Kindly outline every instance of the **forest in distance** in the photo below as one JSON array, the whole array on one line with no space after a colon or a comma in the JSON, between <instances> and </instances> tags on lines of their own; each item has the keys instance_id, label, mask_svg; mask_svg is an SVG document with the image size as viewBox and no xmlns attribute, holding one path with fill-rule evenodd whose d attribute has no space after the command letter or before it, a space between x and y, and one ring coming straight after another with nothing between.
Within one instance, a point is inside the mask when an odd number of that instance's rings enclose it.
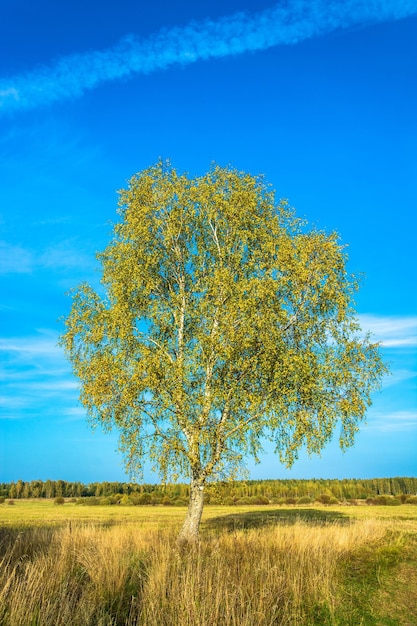
<instances>
[{"instance_id":1,"label":"forest in distance","mask_svg":"<svg viewBox=\"0 0 417 626\"><path fill-rule=\"evenodd\" d=\"M363 500L386 496L397 498L403 496L400 501L406 502L405 496L417 496L417 477L395 477L391 478L356 479L282 479L227 481L212 482L207 485L205 499L207 504L283 504L285 500L295 500L286 503L295 504L300 498L325 501L332 499L339 501ZM20 499L37 498L109 498L108 504L119 503L121 498L110 501L116 496L130 498L132 504L165 504L186 502L189 496L189 485L184 483L162 484L138 484L131 482L95 482L86 484L61 480L37 480L27 481L20 480L9 483L0 483L0 498Z\"/></svg>"}]
</instances>

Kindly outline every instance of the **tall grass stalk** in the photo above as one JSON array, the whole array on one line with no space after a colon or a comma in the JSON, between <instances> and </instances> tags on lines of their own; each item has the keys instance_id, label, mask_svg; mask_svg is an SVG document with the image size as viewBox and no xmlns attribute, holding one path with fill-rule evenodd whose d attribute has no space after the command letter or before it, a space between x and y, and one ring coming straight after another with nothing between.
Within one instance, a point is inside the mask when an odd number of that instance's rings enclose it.
<instances>
[{"instance_id":1,"label":"tall grass stalk","mask_svg":"<svg viewBox=\"0 0 417 626\"><path fill-rule=\"evenodd\" d=\"M244 531L223 532L217 536L207 534L193 550L182 552L177 548L175 531L151 529L139 530L131 525L83 525L61 528L29 528L19 533L3 529L0 536L0 623L5 626L220 626L260 626L335 623L334 616L340 602L340 564L362 547L379 546L386 535L387 523L379 520L362 520L345 524L313 525L300 521L290 525L282 525Z\"/></svg>"}]
</instances>

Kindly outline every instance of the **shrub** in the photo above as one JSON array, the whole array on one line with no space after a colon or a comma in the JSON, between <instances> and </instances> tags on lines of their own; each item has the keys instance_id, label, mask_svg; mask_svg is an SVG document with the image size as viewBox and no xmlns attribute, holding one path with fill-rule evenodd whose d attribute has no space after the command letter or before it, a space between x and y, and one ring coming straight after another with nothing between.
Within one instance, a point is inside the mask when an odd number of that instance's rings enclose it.
<instances>
[{"instance_id":1,"label":"shrub","mask_svg":"<svg viewBox=\"0 0 417 626\"><path fill-rule=\"evenodd\" d=\"M15 501L13 499L9 499L7 502L8 505L15 505Z\"/></svg>"},{"instance_id":2,"label":"shrub","mask_svg":"<svg viewBox=\"0 0 417 626\"><path fill-rule=\"evenodd\" d=\"M311 504L312 501L310 497L308 496L302 496L297 500L297 504L300 505L307 504Z\"/></svg>"},{"instance_id":3,"label":"shrub","mask_svg":"<svg viewBox=\"0 0 417 626\"><path fill-rule=\"evenodd\" d=\"M266 497L262 495L255 495L250 498L251 502L251 504L260 505L264 505L269 504L269 499Z\"/></svg>"},{"instance_id":4,"label":"shrub","mask_svg":"<svg viewBox=\"0 0 417 626\"><path fill-rule=\"evenodd\" d=\"M331 502L332 496L329 494L321 494L317 499L318 502L320 502L325 505L329 505Z\"/></svg>"},{"instance_id":5,"label":"shrub","mask_svg":"<svg viewBox=\"0 0 417 626\"><path fill-rule=\"evenodd\" d=\"M387 505L390 506L396 506L401 505L401 500L395 497L391 497L387 498Z\"/></svg>"},{"instance_id":6,"label":"shrub","mask_svg":"<svg viewBox=\"0 0 417 626\"><path fill-rule=\"evenodd\" d=\"M145 492L140 494L135 498L135 504L142 505L147 505L152 504L152 497L150 493Z\"/></svg>"},{"instance_id":7,"label":"shrub","mask_svg":"<svg viewBox=\"0 0 417 626\"><path fill-rule=\"evenodd\" d=\"M163 497L161 502L163 506L168 506L172 505L172 501L167 495Z\"/></svg>"},{"instance_id":8,"label":"shrub","mask_svg":"<svg viewBox=\"0 0 417 626\"><path fill-rule=\"evenodd\" d=\"M177 498L173 501L173 505L178 506L184 506L188 504L186 500L180 497L178 498Z\"/></svg>"},{"instance_id":9,"label":"shrub","mask_svg":"<svg viewBox=\"0 0 417 626\"><path fill-rule=\"evenodd\" d=\"M133 506L134 504L134 503L130 497L128 495L124 495L121 499L120 501L120 505L125 506Z\"/></svg>"},{"instance_id":10,"label":"shrub","mask_svg":"<svg viewBox=\"0 0 417 626\"><path fill-rule=\"evenodd\" d=\"M54 498L54 504L57 505L63 505L65 502L65 498L61 496Z\"/></svg>"},{"instance_id":11,"label":"shrub","mask_svg":"<svg viewBox=\"0 0 417 626\"><path fill-rule=\"evenodd\" d=\"M100 504L100 500L98 497L94 496L89 496L85 497L81 497L76 500L76 505L96 506Z\"/></svg>"},{"instance_id":12,"label":"shrub","mask_svg":"<svg viewBox=\"0 0 417 626\"><path fill-rule=\"evenodd\" d=\"M294 505L297 503L297 499L293 497L286 497L284 501L285 504Z\"/></svg>"},{"instance_id":13,"label":"shrub","mask_svg":"<svg viewBox=\"0 0 417 626\"><path fill-rule=\"evenodd\" d=\"M210 504L214 504L216 505L223 504L223 500L221 496L217 494L206 494L204 495L205 503Z\"/></svg>"},{"instance_id":14,"label":"shrub","mask_svg":"<svg viewBox=\"0 0 417 626\"><path fill-rule=\"evenodd\" d=\"M237 502L238 505L247 505L251 504L251 501L249 496L246 496L239 498Z\"/></svg>"},{"instance_id":15,"label":"shrub","mask_svg":"<svg viewBox=\"0 0 417 626\"><path fill-rule=\"evenodd\" d=\"M372 504L377 505L383 506L387 505L387 496L383 495L378 495L373 499Z\"/></svg>"},{"instance_id":16,"label":"shrub","mask_svg":"<svg viewBox=\"0 0 417 626\"><path fill-rule=\"evenodd\" d=\"M372 499L367 499L366 503L370 504L382 506L397 506L402 504L401 499L396 497L384 495L379 495Z\"/></svg>"},{"instance_id":17,"label":"shrub","mask_svg":"<svg viewBox=\"0 0 417 626\"><path fill-rule=\"evenodd\" d=\"M0 497L0 504L4 504L5 500L5 498L4 497Z\"/></svg>"},{"instance_id":18,"label":"shrub","mask_svg":"<svg viewBox=\"0 0 417 626\"><path fill-rule=\"evenodd\" d=\"M100 504L100 500L98 497L94 496L90 496L85 499L85 503L90 506L96 506Z\"/></svg>"},{"instance_id":19,"label":"shrub","mask_svg":"<svg viewBox=\"0 0 417 626\"><path fill-rule=\"evenodd\" d=\"M417 505L417 495L413 496L409 496L406 501L407 504L412 504Z\"/></svg>"}]
</instances>

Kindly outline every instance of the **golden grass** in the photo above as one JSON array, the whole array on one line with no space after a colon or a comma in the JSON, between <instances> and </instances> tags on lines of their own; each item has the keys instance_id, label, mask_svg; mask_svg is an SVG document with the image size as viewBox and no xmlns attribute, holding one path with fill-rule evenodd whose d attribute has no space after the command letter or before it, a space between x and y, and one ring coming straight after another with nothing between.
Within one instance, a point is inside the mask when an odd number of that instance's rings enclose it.
<instances>
[{"instance_id":1,"label":"golden grass","mask_svg":"<svg viewBox=\"0 0 417 626\"><path fill-rule=\"evenodd\" d=\"M61 525L70 522L78 523L101 522L107 524L133 523L140 528L154 528L179 527L184 519L186 508L171 506L82 506L67 501L64 505L55 505L53 500L43 499L34 499L30 500L15 500L13 506L5 504L0 505L0 525L18 527L38 525ZM273 523L292 519L316 519L320 520L345 519L378 519L397 520L402 523L408 523L417 530L417 505L389 506L325 506L316 503L312 505L300 506L278 506L274 505L240 506L205 505L203 516L203 524L210 525L210 520L235 519L237 527L251 525L251 517L268 519ZM227 525L226 521L219 526Z\"/></svg>"},{"instance_id":2,"label":"golden grass","mask_svg":"<svg viewBox=\"0 0 417 626\"><path fill-rule=\"evenodd\" d=\"M268 507L206 507L201 541L196 548L182 553L177 547L176 537L185 509L154 507L82 507L18 502L14 507L0 508L3 527L0 531L0 624L7 626L133 626L249 626L386 623L366 620L372 613L372 597L385 600L387 613L394 615L382 594L385 566L405 565L402 555L417 531L416 507L397 507L389 513L372 507L333 508L275 509Z\"/></svg>"},{"instance_id":3,"label":"golden grass","mask_svg":"<svg viewBox=\"0 0 417 626\"><path fill-rule=\"evenodd\" d=\"M311 527L300 521L291 526L224 533L215 539L208 539L196 549L184 554L177 551L174 532L152 531L139 532L131 526L115 526L108 528L89 526L29 531L20 534L3 557L0 604L3 608L3 623L18 626L32 623L49 625L135 623L159 626L163 624L193 625L202 624L304 624L305 607L326 602L331 610L335 601L336 568L338 559L362 544L371 545L383 540L384 525L367 520L343 529L336 524L326 527Z\"/></svg>"},{"instance_id":4,"label":"golden grass","mask_svg":"<svg viewBox=\"0 0 417 626\"><path fill-rule=\"evenodd\" d=\"M61 525L70 522L78 523L101 522L106 524L119 523L134 523L140 526L154 527L165 526L176 522L180 524L185 515L185 508L181 507L145 506L82 506L69 502L62 505L55 505L53 500L33 499L35 500L15 500L13 507L3 503L0 507L0 525L19 527L37 525Z\"/></svg>"}]
</instances>

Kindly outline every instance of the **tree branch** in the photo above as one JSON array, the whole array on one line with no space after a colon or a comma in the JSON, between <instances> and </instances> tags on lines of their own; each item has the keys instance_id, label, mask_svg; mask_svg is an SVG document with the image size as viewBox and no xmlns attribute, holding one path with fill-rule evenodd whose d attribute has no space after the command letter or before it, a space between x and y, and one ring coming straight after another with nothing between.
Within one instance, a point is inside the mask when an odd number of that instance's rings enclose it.
<instances>
[{"instance_id":1,"label":"tree branch","mask_svg":"<svg viewBox=\"0 0 417 626\"><path fill-rule=\"evenodd\" d=\"M222 255L221 253L221 249L219 241L217 234L217 229L215 225L214 227L211 220L208 220L208 222L213 234L213 239L216 245L218 252L219 257L220 259Z\"/></svg>"}]
</instances>

